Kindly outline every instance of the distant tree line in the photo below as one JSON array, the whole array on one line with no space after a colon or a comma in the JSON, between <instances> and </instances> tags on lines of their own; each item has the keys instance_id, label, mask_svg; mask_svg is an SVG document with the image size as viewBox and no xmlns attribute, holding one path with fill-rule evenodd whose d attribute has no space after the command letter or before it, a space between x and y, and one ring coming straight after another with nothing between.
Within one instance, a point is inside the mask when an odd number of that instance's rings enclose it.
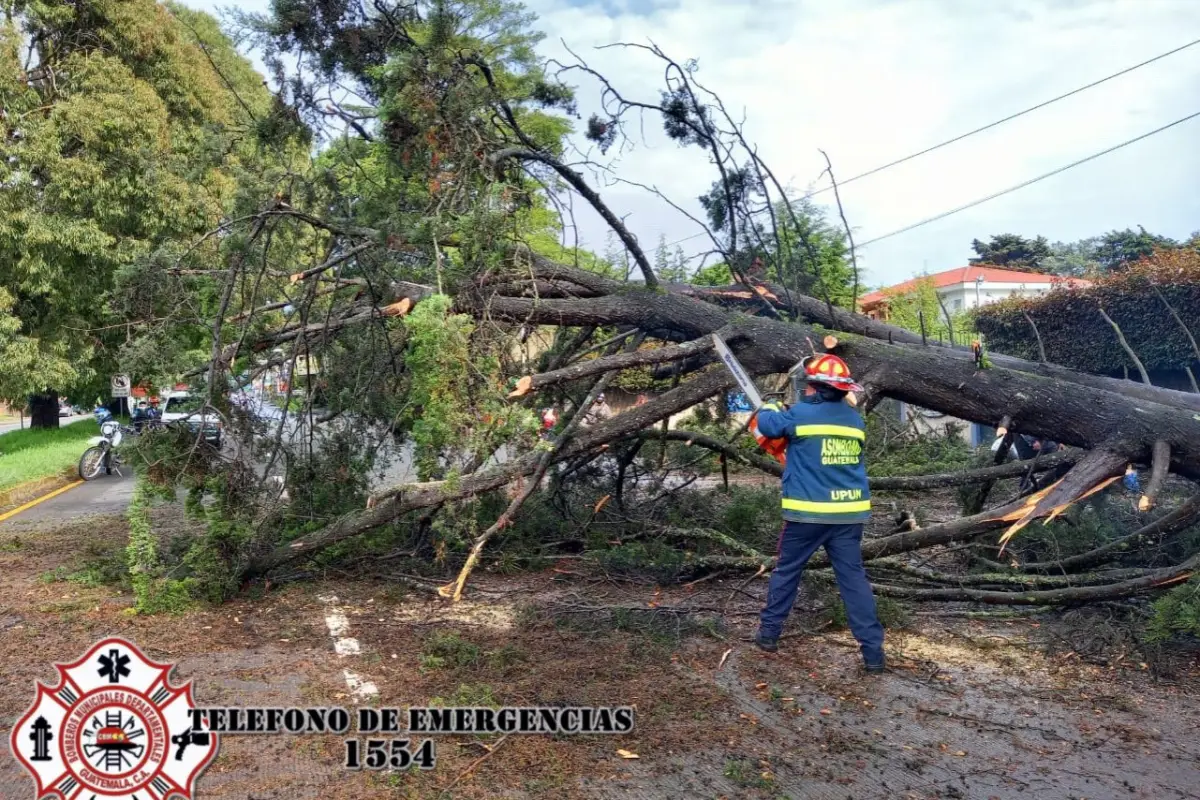
<instances>
[{"instance_id":1,"label":"distant tree line","mask_svg":"<svg viewBox=\"0 0 1200 800\"><path fill-rule=\"evenodd\" d=\"M995 235L985 242L978 239L972 240L972 248L976 254L971 263L1071 277L1096 277L1121 270L1159 250L1200 249L1200 231L1193 232L1187 240L1181 241L1149 232L1139 224L1138 229L1113 230L1099 236L1090 237L1073 242L1049 242L1044 235L1030 238L1010 233Z\"/></svg>"}]
</instances>

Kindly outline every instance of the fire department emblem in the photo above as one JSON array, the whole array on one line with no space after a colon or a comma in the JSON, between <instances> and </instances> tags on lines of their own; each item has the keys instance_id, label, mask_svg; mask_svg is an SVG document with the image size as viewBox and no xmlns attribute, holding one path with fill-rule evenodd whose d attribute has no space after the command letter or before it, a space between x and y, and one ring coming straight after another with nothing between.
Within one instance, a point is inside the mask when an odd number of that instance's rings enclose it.
<instances>
[{"instance_id":1,"label":"fire department emblem","mask_svg":"<svg viewBox=\"0 0 1200 800\"><path fill-rule=\"evenodd\" d=\"M174 687L167 678L174 665L151 662L133 643L116 637L97 642L82 658L71 664L55 664L60 677L53 688L38 682L35 703L13 729L10 742L14 755L36 780L36 799L54 796L62 800L166 800L173 797L192 799L195 779L217 754L217 735L205 730L192 730L191 710L194 706L190 682Z\"/></svg>"}]
</instances>

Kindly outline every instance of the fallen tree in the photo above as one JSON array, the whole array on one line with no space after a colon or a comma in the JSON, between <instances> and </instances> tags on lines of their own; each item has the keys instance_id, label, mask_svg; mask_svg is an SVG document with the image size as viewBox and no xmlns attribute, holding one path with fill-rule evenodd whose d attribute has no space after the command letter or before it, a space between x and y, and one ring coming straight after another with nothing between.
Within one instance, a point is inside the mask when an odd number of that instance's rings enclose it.
<instances>
[{"instance_id":1,"label":"fallen tree","mask_svg":"<svg viewBox=\"0 0 1200 800\"><path fill-rule=\"evenodd\" d=\"M219 308L177 302L166 314L204 313L185 322L210 332L213 358L189 372L207 377L211 403L220 410L223 379L240 372L260 376L281 365L321 358L329 363L301 405L312 413L318 387L329 399L323 419L347 419L346 435L324 457L342 459L323 473L311 429L305 447L286 447L282 421L255 455L273 466L281 449L305 481L292 495L313 497L297 519L258 524L227 564L240 580L275 574L360 537L396 526L424 529L472 499L507 490L503 510L483 524L465 526L464 564L445 592L457 599L489 541L502 535L545 479L555 487L599 461L610 460L618 498L637 453L655 440L696 446L777 476L780 467L718 435L669 429L668 419L726 393L734 383L711 355L711 334L719 332L755 377L779 376L814 352L835 352L848 361L865 390L859 405L866 414L884 397L1074 448L1030 463L1002 464L958 473L872 478L876 490L910 491L986 482L1070 466L1062 478L1035 493L978 514L868 540L863 553L870 561L972 540L1003 528L1005 542L1036 519L1050 520L1112 483L1132 464L1151 467L1142 510L1152 509L1167 474L1200 480L1200 395L1082 373L1050 364L941 344L853 312L860 283L850 230L836 237L787 193L719 99L697 82L694 66L679 64L655 47L629 46L665 69L665 91L656 103L628 100L581 60L569 69L601 82L604 106L588 121L588 136L604 150L618 142L626 115L652 112L675 142L704 151L718 178L702 201L709 220L696 220L729 275L726 286L698 286L657 276L650 257L582 171L599 165L569 158L561 138L548 140L535 107L569 106L570 90L544 75L530 75L535 89L518 98L496 64L462 46L418 45L409 28L433 23L420 18L371 16L379 40L408 54L404 102L379 71L342 53L349 74L382 101L369 114L328 104L357 137L343 151L346 173L359 177L367 155L403 177L403 191L387 181L324 176L306 201L282 193L208 238L239 249L214 269L199 244L163 273L182 288L223 299ZM1103 577L1096 585L1025 590L1024 571L993 562L1013 589L881 585L881 591L917 599L1070 603L1143 591L1186 577L1196 564L1193 555L1172 569ZM525 211L544 211L569 195L593 206L629 255L625 274L559 242L531 241ZM348 453L361 446L372 425L414 441L420 478L367 493ZM658 385L661 394L611 417L585 423L607 385L635 373ZM770 558L733 546L704 558L706 565L760 569ZM536 435L536 408L564 408L564 422L546 438ZM830 265L830 239L850 244L845 257ZM229 514L253 491L227 490ZM310 103L315 93L296 91L295 104ZM1087 563L1118 550L1103 544Z\"/></svg>"}]
</instances>

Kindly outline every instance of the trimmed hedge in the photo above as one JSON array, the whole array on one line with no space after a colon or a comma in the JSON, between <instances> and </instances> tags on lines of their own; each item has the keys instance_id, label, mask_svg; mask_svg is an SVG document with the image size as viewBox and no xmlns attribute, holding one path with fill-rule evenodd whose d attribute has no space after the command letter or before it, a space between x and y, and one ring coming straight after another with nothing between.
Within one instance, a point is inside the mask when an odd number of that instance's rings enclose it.
<instances>
[{"instance_id":1,"label":"trimmed hedge","mask_svg":"<svg viewBox=\"0 0 1200 800\"><path fill-rule=\"evenodd\" d=\"M975 311L977 328L985 337L990 350L1035 361L1039 358L1036 337L1024 314L1034 319L1044 344L1047 361L1090 373L1115 373L1134 366L1118 342L1115 332L1097 310L1101 307L1120 327L1127 341L1148 370L1179 370L1196 364L1196 355L1184 333L1155 291L1155 287L1188 326L1193 336L1200 340L1200 252L1189 249L1159 251L1121 271L1096 278L1092 286L1058 288L1039 298L1011 298Z\"/></svg>"}]
</instances>

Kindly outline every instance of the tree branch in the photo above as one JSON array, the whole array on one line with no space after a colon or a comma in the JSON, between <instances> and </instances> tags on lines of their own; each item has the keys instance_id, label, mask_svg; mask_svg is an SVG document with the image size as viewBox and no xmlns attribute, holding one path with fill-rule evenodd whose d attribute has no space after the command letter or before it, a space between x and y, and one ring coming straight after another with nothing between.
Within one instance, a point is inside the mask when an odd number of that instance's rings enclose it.
<instances>
[{"instance_id":1,"label":"tree branch","mask_svg":"<svg viewBox=\"0 0 1200 800\"><path fill-rule=\"evenodd\" d=\"M1135 365L1141 377L1142 382L1147 385L1152 385L1146 369L1137 355L1128 343L1117 323L1108 315L1102 307L1098 307L1099 313L1108 323L1113 328L1119 343L1122 348L1131 359Z\"/></svg>"},{"instance_id":2,"label":"tree branch","mask_svg":"<svg viewBox=\"0 0 1200 800\"><path fill-rule=\"evenodd\" d=\"M549 154L538 150L532 150L525 147L511 147L491 153L488 160L493 164L498 164L508 159L539 162L553 169L585 199L589 202L621 240L636 262L643 277L645 285L651 289L658 288L658 281L646 256L635 238L580 174Z\"/></svg>"}]
</instances>

